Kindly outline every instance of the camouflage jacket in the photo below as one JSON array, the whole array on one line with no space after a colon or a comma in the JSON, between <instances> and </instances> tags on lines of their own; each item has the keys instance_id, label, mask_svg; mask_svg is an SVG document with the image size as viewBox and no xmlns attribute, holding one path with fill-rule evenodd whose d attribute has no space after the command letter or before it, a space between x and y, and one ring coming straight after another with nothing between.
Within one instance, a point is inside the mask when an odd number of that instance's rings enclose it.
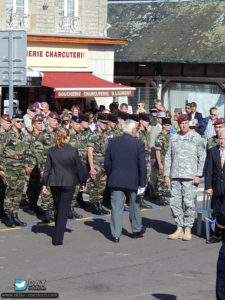
<instances>
[{"instance_id":1,"label":"camouflage jacket","mask_svg":"<svg viewBox=\"0 0 225 300\"><path fill-rule=\"evenodd\" d=\"M115 136L116 137L124 135L123 134L123 130L121 129L116 125L114 132Z\"/></svg>"},{"instance_id":2,"label":"camouflage jacket","mask_svg":"<svg viewBox=\"0 0 225 300\"><path fill-rule=\"evenodd\" d=\"M13 168L20 167L24 168L28 166L28 157L26 151L26 147L24 134L23 134L21 130L20 132L16 132L12 127L8 132L4 134L4 138L1 143L0 146L0 163L2 168L4 169L7 167L11 167Z\"/></svg>"},{"instance_id":3,"label":"camouflage jacket","mask_svg":"<svg viewBox=\"0 0 225 300\"><path fill-rule=\"evenodd\" d=\"M88 138L88 142L87 146L93 148L93 159L95 162L98 161L104 161L104 158L105 154L108 144L108 133L106 129L104 132L100 132L98 129L90 134Z\"/></svg>"},{"instance_id":4,"label":"camouflage jacket","mask_svg":"<svg viewBox=\"0 0 225 300\"><path fill-rule=\"evenodd\" d=\"M209 138L207 142L207 146L206 147L208 152L211 148L212 148L218 145L219 145L219 140L218 136L214 136L210 138Z\"/></svg>"},{"instance_id":5,"label":"camouflage jacket","mask_svg":"<svg viewBox=\"0 0 225 300\"><path fill-rule=\"evenodd\" d=\"M43 147L42 143L39 140L38 142L39 136L42 134L36 134L33 130L30 134L29 131L26 135L25 133L25 138L27 146L27 152L29 156L28 163L29 167L33 169L37 164L40 169L40 162L42 161Z\"/></svg>"},{"instance_id":6,"label":"camouflage jacket","mask_svg":"<svg viewBox=\"0 0 225 300\"><path fill-rule=\"evenodd\" d=\"M146 158L149 157L150 153L150 134L146 128L143 129L139 128L139 130L137 132L137 138L143 141L145 145L145 150Z\"/></svg>"},{"instance_id":7,"label":"camouflage jacket","mask_svg":"<svg viewBox=\"0 0 225 300\"><path fill-rule=\"evenodd\" d=\"M70 145L78 149L79 139L79 132L75 133L72 132L72 130L70 130Z\"/></svg>"},{"instance_id":8,"label":"camouflage jacket","mask_svg":"<svg viewBox=\"0 0 225 300\"><path fill-rule=\"evenodd\" d=\"M158 136L155 143L155 150L160 150L161 157L161 161L163 165L164 164L165 156L169 146L169 142L171 137L169 133L166 133L162 131Z\"/></svg>"},{"instance_id":9,"label":"camouflage jacket","mask_svg":"<svg viewBox=\"0 0 225 300\"><path fill-rule=\"evenodd\" d=\"M82 131L80 130L78 135L77 136L77 148L81 159L84 164L87 165L87 149L88 139L90 132L91 131L87 130Z\"/></svg>"},{"instance_id":10,"label":"camouflage jacket","mask_svg":"<svg viewBox=\"0 0 225 300\"><path fill-rule=\"evenodd\" d=\"M117 133L115 129L114 130L110 129L105 130L107 131L108 138L114 138L118 136L116 135Z\"/></svg>"},{"instance_id":11,"label":"camouflage jacket","mask_svg":"<svg viewBox=\"0 0 225 300\"><path fill-rule=\"evenodd\" d=\"M184 135L180 133L176 133L171 137L168 149L166 153L164 167L164 176L169 176L172 178L193 179L196 176L203 176L203 171L206 155L205 148L200 135L193 131L191 131Z\"/></svg>"},{"instance_id":12,"label":"camouflage jacket","mask_svg":"<svg viewBox=\"0 0 225 300\"><path fill-rule=\"evenodd\" d=\"M38 164L38 166L41 172L44 171L44 168L47 157L48 151L51 147L55 146L55 141L54 143L55 136L55 132L53 131L52 133L47 127L39 136L35 142L35 150L36 148L35 154Z\"/></svg>"}]
</instances>

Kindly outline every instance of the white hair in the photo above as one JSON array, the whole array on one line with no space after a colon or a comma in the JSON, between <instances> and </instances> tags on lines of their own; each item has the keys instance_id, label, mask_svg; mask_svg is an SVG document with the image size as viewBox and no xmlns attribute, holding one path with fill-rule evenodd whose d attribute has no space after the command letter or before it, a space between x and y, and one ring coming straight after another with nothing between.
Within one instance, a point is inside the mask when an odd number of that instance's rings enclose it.
<instances>
[{"instance_id":1,"label":"white hair","mask_svg":"<svg viewBox=\"0 0 225 300\"><path fill-rule=\"evenodd\" d=\"M225 134L225 127L222 127L220 130L218 135L219 135L220 138L221 134Z\"/></svg>"},{"instance_id":2,"label":"white hair","mask_svg":"<svg viewBox=\"0 0 225 300\"><path fill-rule=\"evenodd\" d=\"M122 128L123 132L125 132L132 133L133 129L137 128L136 127L136 122L133 120L127 120L122 124Z\"/></svg>"}]
</instances>

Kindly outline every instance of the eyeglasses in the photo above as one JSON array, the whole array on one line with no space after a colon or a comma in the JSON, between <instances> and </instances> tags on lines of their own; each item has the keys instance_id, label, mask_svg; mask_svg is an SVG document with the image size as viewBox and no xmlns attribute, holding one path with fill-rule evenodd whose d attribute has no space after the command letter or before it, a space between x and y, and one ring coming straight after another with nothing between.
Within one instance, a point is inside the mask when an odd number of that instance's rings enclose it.
<instances>
[{"instance_id":1,"label":"eyeglasses","mask_svg":"<svg viewBox=\"0 0 225 300\"><path fill-rule=\"evenodd\" d=\"M21 121L17 120L19 121L16 121L16 123L23 123L22 119Z\"/></svg>"},{"instance_id":2,"label":"eyeglasses","mask_svg":"<svg viewBox=\"0 0 225 300\"><path fill-rule=\"evenodd\" d=\"M69 122L69 120L63 120L63 122Z\"/></svg>"},{"instance_id":3,"label":"eyeglasses","mask_svg":"<svg viewBox=\"0 0 225 300\"><path fill-rule=\"evenodd\" d=\"M209 115L216 116L218 115L216 114L212 114L212 113Z\"/></svg>"}]
</instances>

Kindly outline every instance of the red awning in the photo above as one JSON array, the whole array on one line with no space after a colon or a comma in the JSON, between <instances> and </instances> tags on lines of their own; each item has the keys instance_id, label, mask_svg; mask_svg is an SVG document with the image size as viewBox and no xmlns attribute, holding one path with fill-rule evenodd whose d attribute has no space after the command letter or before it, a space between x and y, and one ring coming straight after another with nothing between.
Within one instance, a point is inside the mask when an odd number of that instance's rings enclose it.
<instances>
[{"instance_id":1,"label":"red awning","mask_svg":"<svg viewBox=\"0 0 225 300\"><path fill-rule=\"evenodd\" d=\"M104 80L100 78L89 73L85 73L77 72L79 73L67 72L43 72L44 76L42 80L42 85L49 87L54 88L56 98L73 98L104 97L108 97L129 96L133 96L135 88L114 83Z\"/></svg>"}]
</instances>

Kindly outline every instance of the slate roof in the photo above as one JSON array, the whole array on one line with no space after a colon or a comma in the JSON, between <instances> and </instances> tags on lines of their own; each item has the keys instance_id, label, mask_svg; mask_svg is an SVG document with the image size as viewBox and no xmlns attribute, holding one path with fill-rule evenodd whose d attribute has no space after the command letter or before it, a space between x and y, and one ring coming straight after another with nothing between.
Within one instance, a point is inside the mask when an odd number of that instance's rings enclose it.
<instances>
[{"instance_id":1,"label":"slate roof","mask_svg":"<svg viewBox=\"0 0 225 300\"><path fill-rule=\"evenodd\" d=\"M136 62L166 62L189 63L225 63L225 1L193 1L191 2L175 2L141 3L108 3L108 22L112 27L108 29L108 36L114 38L128 38L128 43L124 46L115 46L115 61Z\"/></svg>"}]
</instances>

